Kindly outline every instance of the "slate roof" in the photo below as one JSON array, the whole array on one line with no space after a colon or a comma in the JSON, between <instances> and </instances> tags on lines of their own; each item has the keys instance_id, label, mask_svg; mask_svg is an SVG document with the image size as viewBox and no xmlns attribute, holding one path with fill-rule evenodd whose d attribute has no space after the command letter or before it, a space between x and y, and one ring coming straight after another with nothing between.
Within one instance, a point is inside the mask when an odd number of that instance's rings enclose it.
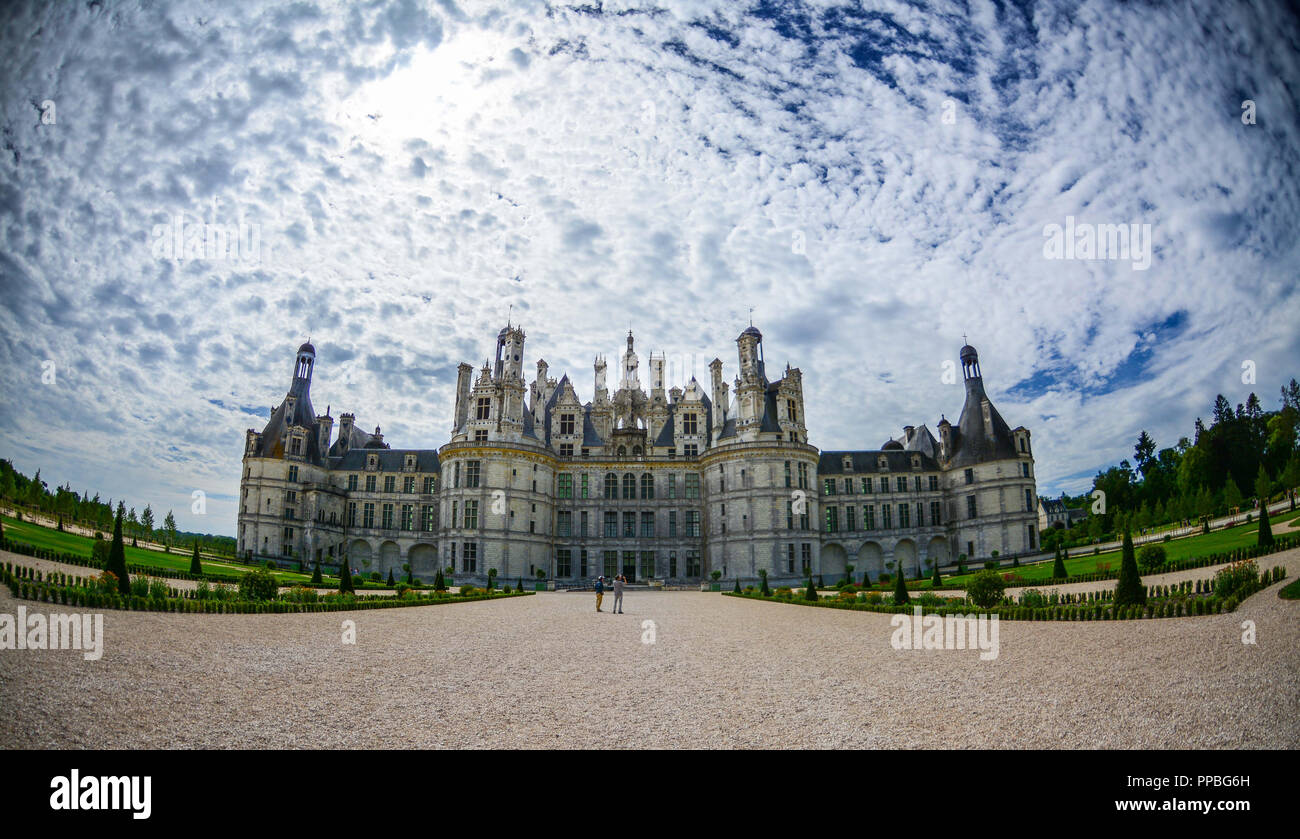
<instances>
[{"instance_id":1,"label":"slate roof","mask_svg":"<svg viewBox=\"0 0 1300 839\"><path fill-rule=\"evenodd\" d=\"M1017 458L1017 453L1013 436L1009 427L990 401L989 406L992 429L992 435L986 434L982 412L982 402L987 400L981 377L973 377L966 380L966 398L958 424L953 427L953 455L949 465L953 467L962 467L990 461Z\"/></svg>"},{"instance_id":2,"label":"slate roof","mask_svg":"<svg viewBox=\"0 0 1300 839\"><path fill-rule=\"evenodd\" d=\"M285 399L272 413L262 432L259 456L277 458L285 456L284 435L288 427L295 425L304 426L308 429L305 458L313 464L321 465L319 438L314 412L310 401L309 384L305 379L295 378ZM288 408L290 397L294 402L292 412Z\"/></svg>"},{"instance_id":3,"label":"slate roof","mask_svg":"<svg viewBox=\"0 0 1300 839\"><path fill-rule=\"evenodd\" d=\"M373 450L353 449L340 457L331 459L331 469L350 471L362 471L365 467L368 455L377 453L382 471L402 471L405 463L405 454L416 454L416 472L440 472L440 464L436 450L390 449Z\"/></svg>"},{"instance_id":4,"label":"slate roof","mask_svg":"<svg viewBox=\"0 0 1300 839\"><path fill-rule=\"evenodd\" d=\"M821 451L819 459L818 474L899 473L908 473L913 471L911 463L912 452L906 452L901 449L885 451ZM916 452L920 457L920 468L924 471L938 471L940 467L936 458ZM850 472L845 470L842 462L845 455L850 456L853 468ZM879 457L883 454L890 469L881 471L878 464Z\"/></svg>"}]
</instances>

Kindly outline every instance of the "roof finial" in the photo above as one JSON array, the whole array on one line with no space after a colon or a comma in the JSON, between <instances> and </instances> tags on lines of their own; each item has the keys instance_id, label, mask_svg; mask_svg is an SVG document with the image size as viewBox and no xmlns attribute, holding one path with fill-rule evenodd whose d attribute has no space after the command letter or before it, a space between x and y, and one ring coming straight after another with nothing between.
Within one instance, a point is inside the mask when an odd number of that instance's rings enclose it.
<instances>
[{"instance_id":1,"label":"roof finial","mask_svg":"<svg viewBox=\"0 0 1300 839\"><path fill-rule=\"evenodd\" d=\"M963 341L964 345L969 343L965 332L963 332Z\"/></svg>"},{"instance_id":2,"label":"roof finial","mask_svg":"<svg viewBox=\"0 0 1300 839\"><path fill-rule=\"evenodd\" d=\"M752 314L754 310L752 306L749 309L749 326L753 326Z\"/></svg>"},{"instance_id":3,"label":"roof finial","mask_svg":"<svg viewBox=\"0 0 1300 839\"><path fill-rule=\"evenodd\" d=\"M511 324L511 321L513 305L511 302L508 307L508 312L507 327L509 328Z\"/></svg>"}]
</instances>

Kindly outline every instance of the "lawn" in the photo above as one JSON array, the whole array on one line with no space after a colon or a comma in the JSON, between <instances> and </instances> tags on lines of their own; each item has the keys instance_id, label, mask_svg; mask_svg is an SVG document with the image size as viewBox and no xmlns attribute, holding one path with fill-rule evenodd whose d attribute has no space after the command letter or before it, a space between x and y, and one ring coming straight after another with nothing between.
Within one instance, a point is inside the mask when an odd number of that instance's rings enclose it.
<instances>
[{"instance_id":1,"label":"lawn","mask_svg":"<svg viewBox=\"0 0 1300 839\"><path fill-rule=\"evenodd\" d=\"M91 553L92 538L3 517L5 538L42 548L89 557ZM164 552L130 546L129 542L125 545L126 563L184 572L189 572L192 549L187 552L179 548L170 554ZM249 566L202 557L201 561L205 572L222 572L238 575L249 570ZM274 574L281 583L308 582L311 575L277 570ZM337 578L325 577L323 585L328 586L337 586Z\"/></svg>"},{"instance_id":2,"label":"lawn","mask_svg":"<svg viewBox=\"0 0 1300 839\"><path fill-rule=\"evenodd\" d=\"M1259 523L1253 522L1228 529L1212 531L1209 535L1203 534L1187 538L1155 543L1165 548L1167 561L1171 561L1209 555L1256 544ZM1094 555L1090 554L1065 560L1067 573L1071 576L1093 573L1099 570L1098 566L1108 564L1111 571L1118 571L1120 562L1120 551L1116 550ZM1051 580L1054 562L1048 561L1032 565L1025 565L1015 568L1005 565L997 570L1001 573L1016 573L1027 582ZM965 575L943 578L943 584L964 585L973 577L973 572ZM1136 546L1138 552L1142 546Z\"/></svg>"}]
</instances>

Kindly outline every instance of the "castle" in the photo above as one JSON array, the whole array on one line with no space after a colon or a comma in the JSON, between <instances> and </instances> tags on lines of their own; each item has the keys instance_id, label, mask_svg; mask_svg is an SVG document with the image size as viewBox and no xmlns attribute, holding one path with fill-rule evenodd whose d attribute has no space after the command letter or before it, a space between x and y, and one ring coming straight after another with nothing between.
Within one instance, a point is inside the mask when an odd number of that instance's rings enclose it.
<instances>
[{"instance_id":1,"label":"castle","mask_svg":"<svg viewBox=\"0 0 1300 839\"><path fill-rule=\"evenodd\" d=\"M315 414L309 397L316 352L309 342L298 348L292 384L262 431L246 431L238 522L238 550L248 559L296 560L334 570L345 560L359 573L432 578L438 568L453 568L456 581L484 581L495 568L501 581L544 577L564 585L621 573L630 579L690 583L711 578L755 580L763 569L774 583L818 575L827 583L843 578L851 564L855 578L902 570L911 578L964 556L971 562L1037 552L1038 512L1029 430L1009 427L985 394L976 350L967 344L960 351L966 399L956 426L941 418L935 435L924 425L908 427L877 450L821 451L807 440L802 373L788 365L777 380L768 377L760 331L751 325L738 336L738 373L729 386L720 359L711 361L708 392L693 376L685 386L665 389L663 355L650 354L648 394L640 382L640 363L630 331L614 393L607 388L605 359L595 360L593 398L584 403L567 374L556 381L540 359L532 382L524 381L524 330L509 324L498 333L493 364L459 366L450 440L438 450L392 449L380 433L358 429L354 414L332 416Z\"/></svg>"}]
</instances>

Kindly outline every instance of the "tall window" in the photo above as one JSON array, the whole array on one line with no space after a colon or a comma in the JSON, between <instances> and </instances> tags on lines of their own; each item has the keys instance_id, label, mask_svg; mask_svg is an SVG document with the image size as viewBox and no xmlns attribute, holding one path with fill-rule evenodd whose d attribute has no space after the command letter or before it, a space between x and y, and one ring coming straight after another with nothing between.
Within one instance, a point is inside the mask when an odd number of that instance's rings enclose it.
<instances>
[{"instance_id":1,"label":"tall window","mask_svg":"<svg viewBox=\"0 0 1300 839\"><path fill-rule=\"evenodd\" d=\"M686 536L689 538L698 538L700 535L700 511L696 510L688 510L686 513Z\"/></svg>"},{"instance_id":2,"label":"tall window","mask_svg":"<svg viewBox=\"0 0 1300 839\"><path fill-rule=\"evenodd\" d=\"M1024 491L1026 508L1027 511L1033 511L1034 507L1033 502L1033 496L1032 489L1026 487Z\"/></svg>"},{"instance_id":3,"label":"tall window","mask_svg":"<svg viewBox=\"0 0 1300 839\"><path fill-rule=\"evenodd\" d=\"M977 510L976 497L974 494L967 496L967 506L968 518L975 518L977 515Z\"/></svg>"},{"instance_id":4,"label":"tall window","mask_svg":"<svg viewBox=\"0 0 1300 839\"><path fill-rule=\"evenodd\" d=\"M938 482L938 476L934 475L930 475L928 478L928 487L930 491L938 491L939 487Z\"/></svg>"},{"instance_id":5,"label":"tall window","mask_svg":"<svg viewBox=\"0 0 1300 839\"><path fill-rule=\"evenodd\" d=\"M792 477L791 462L787 460L784 463L784 486L788 488L792 487Z\"/></svg>"},{"instance_id":6,"label":"tall window","mask_svg":"<svg viewBox=\"0 0 1300 839\"><path fill-rule=\"evenodd\" d=\"M642 551L640 555L640 561L638 570L639 576L643 579L648 579L655 576L655 572L654 551Z\"/></svg>"},{"instance_id":7,"label":"tall window","mask_svg":"<svg viewBox=\"0 0 1300 839\"><path fill-rule=\"evenodd\" d=\"M562 548L556 550L556 577L567 577L572 576L571 550L567 548Z\"/></svg>"},{"instance_id":8,"label":"tall window","mask_svg":"<svg viewBox=\"0 0 1300 839\"><path fill-rule=\"evenodd\" d=\"M868 531L875 530L875 505L869 504L863 506L863 529Z\"/></svg>"},{"instance_id":9,"label":"tall window","mask_svg":"<svg viewBox=\"0 0 1300 839\"><path fill-rule=\"evenodd\" d=\"M636 512L624 512L623 517L623 537L628 538L635 537L636 533L635 527L636 519Z\"/></svg>"},{"instance_id":10,"label":"tall window","mask_svg":"<svg viewBox=\"0 0 1300 839\"><path fill-rule=\"evenodd\" d=\"M477 573L477 543L465 543L463 547L462 566L464 571L472 573Z\"/></svg>"},{"instance_id":11,"label":"tall window","mask_svg":"<svg viewBox=\"0 0 1300 839\"><path fill-rule=\"evenodd\" d=\"M914 492L921 492L922 482L921 476L917 475L918 476L914 476Z\"/></svg>"},{"instance_id":12,"label":"tall window","mask_svg":"<svg viewBox=\"0 0 1300 839\"><path fill-rule=\"evenodd\" d=\"M941 524L941 517L940 512L941 506L940 502L934 501L930 503L930 522L932 527L937 526Z\"/></svg>"},{"instance_id":13,"label":"tall window","mask_svg":"<svg viewBox=\"0 0 1300 839\"><path fill-rule=\"evenodd\" d=\"M573 496L573 474L562 473L558 476L557 497L561 499L571 499Z\"/></svg>"},{"instance_id":14,"label":"tall window","mask_svg":"<svg viewBox=\"0 0 1300 839\"><path fill-rule=\"evenodd\" d=\"M801 565L802 571L806 574L810 572L811 568L811 546L808 542L801 545Z\"/></svg>"},{"instance_id":15,"label":"tall window","mask_svg":"<svg viewBox=\"0 0 1300 839\"><path fill-rule=\"evenodd\" d=\"M466 500L464 503L464 528L469 529L476 529L478 526L478 508L479 502L476 500Z\"/></svg>"},{"instance_id":16,"label":"tall window","mask_svg":"<svg viewBox=\"0 0 1300 839\"><path fill-rule=\"evenodd\" d=\"M414 529L414 505L410 504L403 504L401 507L401 513L400 526L402 530L410 531Z\"/></svg>"},{"instance_id":17,"label":"tall window","mask_svg":"<svg viewBox=\"0 0 1300 839\"><path fill-rule=\"evenodd\" d=\"M668 513L668 537L675 537L678 535L677 526L677 510L670 510Z\"/></svg>"},{"instance_id":18,"label":"tall window","mask_svg":"<svg viewBox=\"0 0 1300 839\"><path fill-rule=\"evenodd\" d=\"M789 573L793 573L795 568L795 547L794 543L789 543L787 546L787 558L788 562L787 571Z\"/></svg>"},{"instance_id":19,"label":"tall window","mask_svg":"<svg viewBox=\"0 0 1300 839\"><path fill-rule=\"evenodd\" d=\"M685 498L690 499L698 499L700 491L699 476L697 473L687 473L685 477Z\"/></svg>"},{"instance_id":20,"label":"tall window","mask_svg":"<svg viewBox=\"0 0 1300 839\"><path fill-rule=\"evenodd\" d=\"M584 538L587 537L588 533L589 520L588 511L583 510L580 514L580 522L579 531L577 535Z\"/></svg>"},{"instance_id":21,"label":"tall window","mask_svg":"<svg viewBox=\"0 0 1300 839\"><path fill-rule=\"evenodd\" d=\"M396 491L396 476L388 475L384 477L384 493L392 493Z\"/></svg>"},{"instance_id":22,"label":"tall window","mask_svg":"<svg viewBox=\"0 0 1300 839\"><path fill-rule=\"evenodd\" d=\"M685 557L686 567L686 576L691 577L698 577L702 575L702 571L700 557L700 552L697 550L688 550Z\"/></svg>"},{"instance_id":23,"label":"tall window","mask_svg":"<svg viewBox=\"0 0 1300 839\"><path fill-rule=\"evenodd\" d=\"M973 468L966 468L964 471L964 477L966 485L973 484L974 480L974 475Z\"/></svg>"},{"instance_id":24,"label":"tall window","mask_svg":"<svg viewBox=\"0 0 1300 839\"><path fill-rule=\"evenodd\" d=\"M804 463L800 463L798 466L798 488L805 489L809 488L809 481L808 464Z\"/></svg>"},{"instance_id":25,"label":"tall window","mask_svg":"<svg viewBox=\"0 0 1300 839\"><path fill-rule=\"evenodd\" d=\"M365 483L365 492L375 492L377 486L376 475L367 475Z\"/></svg>"},{"instance_id":26,"label":"tall window","mask_svg":"<svg viewBox=\"0 0 1300 839\"><path fill-rule=\"evenodd\" d=\"M899 528L910 528L910 507L907 503L898 504L899 518Z\"/></svg>"},{"instance_id":27,"label":"tall window","mask_svg":"<svg viewBox=\"0 0 1300 839\"><path fill-rule=\"evenodd\" d=\"M349 502L348 507L348 518L347 523L349 527L356 527L357 502Z\"/></svg>"},{"instance_id":28,"label":"tall window","mask_svg":"<svg viewBox=\"0 0 1300 839\"><path fill-rule=\"evenodd\" d=\"M557 511L557 526L556 533L557 537L569 538L572 534L572 511Z\"/></svg>"},{"instance_id":29,"label":"tall window","mask_svg":"<svg viewBox=\"0 0 1300 839\"><path fill-rule=\"evenodd\" d=\"M636 495L636 479L633 474L628 473L623 476L622 486L623 490L622 495L623 499L635 499Z\"/></svg>"},{"instance_id":30,"label":"tall window","mask_svg":"<svg viewBox=\"0 0 1300 839\"><path fill-rule=\"evenodd\" d=\"M655 533L654 520L654 512L641 512L641 524L640 535L643 537L654 537Z\"/></svg>"},{"instance_id":31,"label":"tall window","mask_svg":"<svg viewBox=\"0 0 1300 839\"><path fill-rule=\"evenodd\" d=\"M838 515L839 511L839 507L829 506L825 509L826 523L826 528L827 532L837 532L839 528L839 519Z\"/></svg>"},{"instance_id":32,"label":"tall window","mask_svg":"<svg viewBox=\"0 0 1300 839\"><path fill-rule=\"evenodd\" d=\"M589 476L586 472L581 475L580 488L580 496L583 500L589 498Z\"/></svg>"},{"instance_id":33,"label":"tall window","mask_svg":"<svg viewBox=\"0 0 1300 839\"><path fill-rule=\"evenodd\" d=\"M906 476L896 476L896 491L900 493L906 492Z\"/></svg>"},{"instance_id":34,"label":"tall window","mask_svg":"<svg viewBox=\"0 0 1300 839\"><path fill-rule=\"evenodd\" d=\"M611 578L617 574L617 552L608 550L603 552L602 560L603 562L603 574L607 579Z\"/></svg>"},{"instance_id":35,"label":"tall window","mask_svg":"<svg viewBox=\"0 0 1300 839\"><path fill-rule=\"evenodd\" d=\"M865 477L860 479L861 490L863 494L871 494L873 487L873 478Z\"/></svg>"},{"instance_id":36,"label":"tall window","mask_svg":"<svg viewBox=\"0 0 1300 839\"><path fill-rule=\"evenodd\" d=\"M356 491L358 488L358 476L355 474L350 474L347 478L347 487L348 491Z\"/></svg>"},{"instance_id":37,"label":"tall window","mask_svg":"<svg viewBox=\"0 0 1300 839\"><path fill-rule=\"evenodd\" d=\"M575 433L575 414L563 414L560 416L559 431L560 435L571 435Z\"/></svg>"},{"instance_id":38,"label":"tall window","mask_svg":"<svg viewBox=\"0 0 1300 839\"><path fill-rule=\"evenodd\" d=\"M363 528L369 529L374 528L375 522L375 506L373 502L366 502L363 508Z\"/></svg>"},{"instance_id":39,"label":"tall window","mask_svg":"<svg viewBox=\"0 0 1300 839\"><path fill-rule=\"evenodd\" d=\"M843 488L844 494L853 494L853 478L843 478Z\"/></svg>"},{"instance_id":40,"label":"tall window","mask_svg":"<svg viewBox=\"0 0 1300 839\"><path fill-rule=\"evenodd\" d=\"M880 493L889 493L888 479L887 477L879 477L879 489Z\"/></svg>"},{"instance_id":41,"label":"tall window","mask_svg":"<svg viewBox=\"0 0 1300 839\"><path fill-rule=\"evenodd\" d=\"M824 494L828 496L836 495L836 487L834 479L828 478L824 480Z\"/></svg>"},{"instance_id":42,"label":"tall window","mask_svg":"<svg viewBox=\"0 0 1300 839\"><path fill-rule=\"evenodd\" d=\"M847 506L844 511L845 513L845 531L854 531L857 529L856 524L856 508L853 506Z\"/></svg>"},{"instance_id":43,"label":"tall window","mask_svg":"<svg viewBox=\"0 0 1300 839\"><path fill-rule=\"evenodd\" d=\"M794 529L793 500L787 500L787 529Z\"/></svg>"},{"instance_id":44,"label":"tall window","mask_svg":"<svg viewBox=\"0 0 1300 839\"><path fill-rule=\"evenodd\" d=\"M654 490L654 483L652 473L643 473L641 477L641 499L653 499L655 495Z\"/></svg>"},{"instance_id":45,"label":"tall window","mask_svg":"<svg viewBox=\"0 0 1300 839\"><path fill-rule=\"evenodd\" d=\"M465 461L466 472L465 475L465 486L468 488L475 488L479 486L480 470L480 461Z\"/></svg>"},{"instance_id":46,"label":"tall window","mask_svg":"<svg viewBox=\"0 0 1300 839\"><path fill-rule=\"evenodd\" d=\"M414 476L405 476L403 479L403 492L410 494L415 492L415 482L416 480Z\"/></svg>"},{"instance_id":47,"label":"tall window","mask_svg":"<svg viewBox=\"0 0 1300 839\"><path fill-rule=\"evenodd\" d=\"M603 531L606 538L613 538L617 537L617 513L612 511L606 511L604 514L604 527Z\"/></svg>"},{"instance_id":48,"label":"tall window","mask_svg":"<svg viewBox=\"0 0 1300 839\"><path fill-rule=\"evenodd\" d=\"M392 529L394 521L394 505L390 503L383 503L381 513L381 529Z\"/></svg>"},{"instance_id":49,"label":"tall window","mask_svg":"<svg viewBox=\"0 0 1300 839\"><path fill-rule=\"evenodd\" d=\"M881 528L887 530L892 528L892 505L888 504L883 504L881 507Z\"/></svg>"},{"instance_id":50,"label":"tall window","mask_svg":"<svg viewBox=\"0 0 1300 839\"><path fill-rule=\"evenodd\" d=\"M298 468L295 464L288 467L288 482L298 482Z\"/></svg>"},{"instance_id":51,"label":"tall window","mask_svg":"<svg viewBox=\"0 0 1300 839\"><path fill-rule=\"evenodd\" d=\"M430 532L434 530L435 512L435 507L432 505L424 505L422 508L422 524L421 529L426 532Z\"/></svg>"},{"instance_id":52,"label":"tall window","mask_svg":"<svg viewBox=\"0 0 1300 839\"><path fill-rule=\"evenodd\" d=\"M698 429L697 414L693 413L685 413L683 416L682 430L685 435L694 435L698 433Z\"/></svg>"},{"instance_id":53,"label":"tall window","mask_svg":"<svg viewBox=\"0 0 1300 839\"><path fill-rule=\"evenodd\" d=\"M667 498L674 499L677 497L677 474L667 474Z\"/></svg>"},{"instance_id":54,"label":"tall window","mask_svg":"<svg viewBox=\"0 0 1300 839\"><path fill-rule=\"evenodd\" d=\"M423 494L430 494L434 493L436 486L436 476L426 476L423 481Z\"/></svg>"},{"instance_id":55,"label":"tall window","mask_svg":"<svg viewBox=\"0 0 1300 839\"><path fill-rule=\"evenodd\" d=\"M604 481L604 498L609 499L617 499L618 483L617 476L613 473L606 473Z\"/></svg>"},{"instance_id":56,"label":"tall window","mask_svg":"<svg viewBox=\"0 0 1300 839\"><path fill-rule=\"evenodd\" d=\"M476 410L476 414L475 418L478 420L486 420L490 418L490 406L491 402L490 398L482 397L477 399Z\"/></svg>"}]
</instances>

